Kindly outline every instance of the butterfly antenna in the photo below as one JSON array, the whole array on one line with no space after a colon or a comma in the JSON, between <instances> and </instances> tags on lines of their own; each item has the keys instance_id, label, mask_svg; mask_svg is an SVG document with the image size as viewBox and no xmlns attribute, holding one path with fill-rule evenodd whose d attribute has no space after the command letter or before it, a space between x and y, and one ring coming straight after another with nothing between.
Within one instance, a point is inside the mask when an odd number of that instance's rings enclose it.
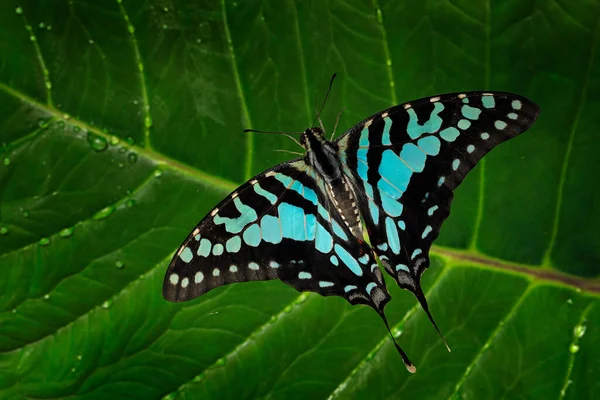
<instances>
[{"instance_id":1,"label":"butterfly antenna","mask_svg":"<svg viewBox=\"0 0 600 400\"><path fill-rule=\"evenodd\" d=\"M426 313L429 319L444 343L448 351L448 352L452 352L446 341L443 335L439 329L432 316L429 310L428 304L425 296L421 288L420 283L417 283L416 288L417 288L414 293L417 299Z\"/></svg>"},{"instance_id":2,"label":"butterfly antenna","mask_svg":"<svg viewBox=\"0 0 600 400\"><path fill-rule=\"evenodd\" d=\"M334 80L337 75L337 73L334 73L330 81L329 85L325 98L319 111L315 117L311 125L311 127L314 127L315 124L320 115L323 110L325 104L328 98L332 85Z\"/></svg>"},{"instance_id":3,"label":"butterfly antenna","mask_svg":"<svg viewBox=\"0 0 600 400\"><path fill-rule=\"evenodd\" d=\"M334 140L332 139L336 136L335 135L340 118L341 115L345 108L346 107L343 107L338 114L336 118L336 121L333 130L332 135L330 140Z\"/></svg>"},{"instance_id":4,"label":"butterfly antenna","mask_svg":"<svg viewBox=\"0 0 600 400\"><path fill-rule=\"evenodd\" d=\"M397 343L392 333L387 319L382 311L379 313L385 324L389 334L398 352L399 353L406 368L410 373L416 373L416 368L412 362L411 362L406 354L402 349Z\"/></svg>"},{"instance_id":5,"label":"butterfly antenna","mask_svg":"<svg viewBox=\"0 0 600 400\"><path fill-rule=\"evenodd\" d=\"M286 136L296 143L298 145L303 148L303 147L299 141L292 136L291 135L293 134L300 135L304 132L289 132L269 131L265 131L250 129L244 129L243 132L246 133L251 132L267 134L275 134L282 135Z\"/></svg>"},{"instance_id":6,"label":"butterfly antenna","mask_svg":"<svg viewBox=\"0 0 600 400\"><path fill-rule=\"evenodd\" d=\"M297 152L292 151L283 149L274 149L273 151L279 152L288 153L301 156L304 156L304 154Z\"/></svg>"}]
</instances>

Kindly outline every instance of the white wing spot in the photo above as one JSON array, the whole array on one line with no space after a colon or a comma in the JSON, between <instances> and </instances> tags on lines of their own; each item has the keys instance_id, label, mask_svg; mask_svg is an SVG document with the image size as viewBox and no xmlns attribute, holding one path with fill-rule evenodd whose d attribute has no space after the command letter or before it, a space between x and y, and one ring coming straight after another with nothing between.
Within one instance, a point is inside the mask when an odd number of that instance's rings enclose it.
<instances>
[{"instance_id":1,"label":"white wing spot","mask_svg":"<svg viewBox=\"0 0 600 400\"><path fill-rule=\"evenodd\" d=\"M197 284L201 283L204 279L204 274L202 272L198 272L195 274L194 281Z\"/></svg>"},{"instance_id":2,"label":"white wing spot","mask_svg":"<svg viewBox=\"0 0 600 400\"><path fill-rule=\"evenodd\" d=\"M432 97L430 98L430 102L437 102L441 99L440 98L439 96L435 96L437 97Z\"/></svg>"},{"instance_id":3,"label":"white wing spot","mask_svg":"<svg viewBox=\"0 0 600 400\"><path fill-rule=\"evenodd\" d=\"M275 172L271 171L270 171L266 173L265 176L266 177L270 177L275 175Z\"/></svg>"},{"instance_id":4,"label":"white wing spot","mask_svg":"<svg viewBox=\"0 0 600 400\"><path fill-rule=\"evenodd\" d=\"M213 271L213 276L218 277L220 274L220 270L217 268L216 267Z\"/></svg>"},{"instance_id":5,"label":"white wing spot","mask_svg":"<svg viewBox=\"0 0 600 400\"><path fill-rule=\"evenodd\" d=\"M216 208L212 210L210 214L213 217L218 213L219 209L217 208Z\"/></svg>"},{"instance_id":6,"label":"white wing spot","mask_svg":"<svg viewBox=\"0 0 600 400\"><path fill-rule=\"evenodd\" d=\"M363 127L363 129L366 129L367 128L372 124L373 120L371 119L367 121L366 121Z\"/></svg>"},{"instance_id":7,"label":"white wing spot","mask_svg":"<svg viewBox=\"0 0 600 400\"><path fill-rule=\"evenodd\" d=\"M236 193L235 191L231 196L232 199L235 199L238 195L237 191Z\"/></svg>"},{"instance_id":8,"label":"white wing spot","mask_svg":"<svg viewBox=\"0 0 600 400\"><path fill-rule=\"evenodd\" d=\"M387 118L389 114L388 113L387 111L381 114L382 119L383 118Z\"/></svg>"},{"instance_id":9,"label":"white wing spot","mask_svg":"<svg viewBox=\"0 0 600 400\"><path fill-rule=\"evenodd\" d=\"M458 97L460 99L464 99L466 96L466 94L459 94Z\"/></svg>"},{"instance_id":10,"label":"white wing spot","mask_svg":"<svg viewBox=\"0 0 600 400\"><path fill-rule=\"evenodd\" d=\"M177 284L179 281L179 276L177 274L173 273L172 273L169 278L170 283L173 285L177 285Z\"/></svg>"},{"instance_id":11,"label":"white wing spot","mask_svg":"<svg viewBox=\"0 0 600 400\"><path fill-rule=\"evenodd\" d=\"M192 235L195 236L199 234L200 233L200 229L198 228L197 228L193 231Z\"/></svg>"},{"instance_id":12,"label":"white wing spot","mask_svg":"<svg viewBox=\"0 0 600 400\"><path fill-rule=\"evenodd\" d=\"M405 104L403 105L404 109L408 109L412 107L410 103Z\"/></svg>"},{"instance_id":13,"label":"white wing spot","mask_svg":"<svg viewBox=\"0 0 600 400\"><path fill-rule=\"evenodd\" d=\"M182 288L186 288L189 284L189 280L187 277L185 278L181 281L181 286Z\"/></svg>"},{"instance_id":14,"label":"white wing spot","mask_svg":"<svg viewBox=\"0 0 600 400\"><path fill-rule=\"evenodd\" d=\"M259 182L255 179L254 179L250 181L250 184L254 185Z\"/></svg>"}]
</instances>

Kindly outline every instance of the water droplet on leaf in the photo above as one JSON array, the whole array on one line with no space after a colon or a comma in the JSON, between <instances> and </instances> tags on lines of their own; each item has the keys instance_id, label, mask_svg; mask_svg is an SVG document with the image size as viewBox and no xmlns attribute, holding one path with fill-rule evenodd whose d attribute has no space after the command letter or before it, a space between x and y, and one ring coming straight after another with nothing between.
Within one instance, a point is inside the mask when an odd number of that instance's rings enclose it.
<instances>
[{"instance_id":1,"label":"water droplet on leaf","mask_svg":"<svg viewBox=\"0 0 600 400\"><path fill-rule=\"evenodd\" d=\"M574 329L573 333L576 338L580 338L585 335L586 330L586 326L584 325L576 325Z\"/></svg>"},{"instance_id":2,"label":"water droplet on leaf","mask_svg":"<svg viewBox=\"0 0 600 400\"><path fill-rule=\"evenodd\" d=\"M112 305L112 300L107 300L103 302L101 306L104 309L109 309Z\"/></svg>"},{"instance_id":3,"label":"water droplet on leaf","mask_svg":"<svg viewBox=\"0 0 600 400\"><path fill-rule=\"evenodd\" d=\"M578 352L579 350L579 346L576 344L574 343L570 345L569 350L572 354L574 354Z\"/></svg>"},{"instance_id":4,"label":"water droplet on leaf","mask_svg":"<svg viewBox=\"0 0 600 400\"><path fill-rule=\"evenodd\" d=\"M19 6L18 8L17 6L15 10L16 14L20 15L24 12L23 11L22 7Z\"/></svg>"},{"instance_id":5,"label":"water droplet on leaf","mask_svg":"<svg viewBox=\"0 0 600 400\"><path fill-rule=\"evenodd\" d=\"M1 227L0 228L0 235L4 235L3 236L8 234L9 232L8 228L4 226L3 226Z\"/></svg>"},{"instance_id":6,"label":"water droplet on leaf","mask_svg":"<svg viewBox=\"0 0 600 400\"><path fill-rule=\"evenodd\" d=\"M50 294L45 294L43 297L43 299L47 300L50 299Z\"/></svg>"},{"instance_id":7,"label":"water droplet on leaf","mask_svg":"<svg viewBox=\"0 0 600 400\"><path fill-rule=\"evenodd\" d=\"M120 139L116 136L111 136L110 140L110 144L114 146L115 145L117 145L120 141Z\"/></svg>"},{"instance_id":8,"label":"water droplet on leaf","mask_svg":"<svg viewBox=\"0 0 600 400\"><path fill-rule=\"evenodd\" d=\"M30 214L27 210L21 209L22 214L24 218L29 218Z\"/></svg>"},{"instance_id":9,"label":"water droplet on leaf","mask_svg":"<svg viewBox=\"0 0 600 400\"><path fill-rule=\"evenodd\" d=\"M154 171L154 177L156 177L157 178L162 176L162 171L157 169L157 170Z\"/></svg>"},{"instance_id":10,"label":"water droplet on leaf","mask_svg":"<svg viewBox=\"0 0 600 400\"><path fill-rule=\"evenodd\" d=\"M124 267L124 263L122 261L118 260L115 263L116 268L119 269L123 269Z\"/></svg>"},{"instance_id":11,"label":"water droplet on leaf","mask_svg":"<svg viewBox=\"0 0 600 400\"><path fill-rule=\"evenodd\" d=\"M93 150L100 152L105 151L108 146L108 142L104 138L94 134L90 133L88 133L88 141Z\"/></svg>"},{"instance_id":12,"label":"water droplet on leaf","mask_svg":"<svg viewBox=\"0 0 600 400\"><path fill-rule=\"evenodd\" d=\"M221 367L225 365L226 365L226 359L222 357L223 358L219 358L215 363L216 368L217 367Z\"/></svg>"},{"instance_id":13,"label":"water droplet on leaf","mask_svg":"<svg viewBox=\"0 0 600 400\"><path fill-rule=\"evenodd\" d=\"M133 164L137 162L138 157L136 153L130 153L128 156L128 161Z\"/></svg>"},{"instance_id":14,"label":"water droplet on leaf","mask_svg":"<svg viewBox=\"0 0 600 400\"><path fill-rule=\"evenodd\" d=\"M63 238L68 238L72 236L74 231L75 230L71 227L70 227L62 229L59 233L59 236Z\"/></svg>"},{"instance_id":15,"label":"water droplet on leaf","mask_svg":"<svg viewBox=\"0 0 600 400\"><path fill-rule=\"evenodd\" d=\"M136 203L137 202L133 199L128 199L126 202L126 206L129 207L133 207Z\"/></svg>"},{"instance_id":16,"label":"water droplet on leaf","mask_svg":"<svg viewBox=\"0 0 600 400\"><path fill-rule=\"evenodd\" d=\"M42 246L48 246L50 243L50 239L45 237L40 239L39 244Z\"/></svg>"},{"instance_id":17,"label":"water droplet on leaf","mask_svg":"<svg viewBox=\"0 0 600 400\"><path fill-rule=\"evenodd\" d=\"M11 162L11 160L7 157L6 156L3 160L3 164L6 166L9 166Z\"/></svg>"},{"instance_id":18,"label":"water droplet on leaf","mask_svg":"<svg viewBox=\"0 0 600 400\"><path fill-rule=\"evenodd\" d=\"M96 213L93 217L93 219L97 220L101 220L105 219L115 212L116 207L111 205L104 208Z\"/></svg>"},{"instance_id":19,"label":"water droplet on leaf","mask_svg":"<svg viewBox=\"0 0 600 400\"><path fill-rule=\"evenodd\" d=\"M45 28L45 24L44 22L40 22L38 25L39 28L41 29Z\"/></svg>"},{"instance_id":20,"label":"water droplet on leaf","mask_svg":"<svg viewBox=\"0 0 600 400\"><path fill-rule=\"evenodd\" d=\"M131 145L133 145L135 143L134 139L130 136L128 137L126 137L125 141Z\"/></svg>"}]
</instances>

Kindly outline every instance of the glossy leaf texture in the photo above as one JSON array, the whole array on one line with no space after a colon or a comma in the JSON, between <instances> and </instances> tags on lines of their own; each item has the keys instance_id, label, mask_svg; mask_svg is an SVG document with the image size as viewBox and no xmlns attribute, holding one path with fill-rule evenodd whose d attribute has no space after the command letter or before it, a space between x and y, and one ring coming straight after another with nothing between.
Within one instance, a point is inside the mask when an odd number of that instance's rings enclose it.
<instances>
[{"instance_id":1,"label":"glossy leaf texture","mask_svg":"<svg viewBox=\"0 0 600 400\"><path fill-rule=\"evenodd\" d=\"M43 1L0 1L0 399L57 398L108 399L302 399L306 398L527 399L590 399L600 397L600 272L598 127L600 123L600 2L530 1L279 1L185 0ZM301 294L279 281L225 286L189 303L170 304L161 297L161 281L173 252L200 218L244 179L288 158L274 149L298 150L285 136L242 134L242 128L300 131L309 126L333 72L340 73L323 116L328 131L343 107L339 131L388 106L439 93L472 90L500 90L523 94L541 105L540 119L530 131L492 151L457 190L452 211L433 250L433 264L423 277L430 307L454 352L447 352L412 295L387 282L393 299L386 309L397 338L417 366L417 374L408 375L376 314L365 307L352 307L340 299Z\"/></svg>"}]
</instances>

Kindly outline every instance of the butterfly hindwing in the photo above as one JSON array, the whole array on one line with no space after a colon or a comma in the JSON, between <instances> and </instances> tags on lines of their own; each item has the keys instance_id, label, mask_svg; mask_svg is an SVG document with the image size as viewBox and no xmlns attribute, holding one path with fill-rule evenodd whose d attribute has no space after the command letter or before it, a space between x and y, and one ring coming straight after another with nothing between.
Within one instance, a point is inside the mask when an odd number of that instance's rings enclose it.
<instances>
[{"instance_id":1,"label":"butterfly hindwing","mask_svg":"<svg viewBox=\"0 0 600 400\"><path fill-rule=\"evenodd\" d=\"M280 279L300 291L313 291L325 296L334 295L341 296L353 304L367 304L381 313L390 298L371 249L366 243L353 237L328 198L319 177L300 159L276 167L259 175L239 187L205 217L188 236L169 265L163 287L163 296L169 301L185 301L199 296L216 287L230 283L255 280Z\"/></svg>"},{"instance_id":2,"label":"butterfly hindwing","mask_svg":"<svg viewBox=\"0 0 600 400\"><path fill-rule=\"evenodd\" d=\"M449 212L454 190L482 157L498 144L527 130L534 122L539 112L538 106L524 97L506 93L469 92L461 94L457 93L427 98L397 106L376 114L357 125L338 140L340 155L345 164L345 172L353 178L357 192L365 194L358 199L373 248L387 271L395 278L400 286L413 292L427 311L427 304L420 287L420 276L429 265L429 250Z\"/></svg>"}]
</instances>

